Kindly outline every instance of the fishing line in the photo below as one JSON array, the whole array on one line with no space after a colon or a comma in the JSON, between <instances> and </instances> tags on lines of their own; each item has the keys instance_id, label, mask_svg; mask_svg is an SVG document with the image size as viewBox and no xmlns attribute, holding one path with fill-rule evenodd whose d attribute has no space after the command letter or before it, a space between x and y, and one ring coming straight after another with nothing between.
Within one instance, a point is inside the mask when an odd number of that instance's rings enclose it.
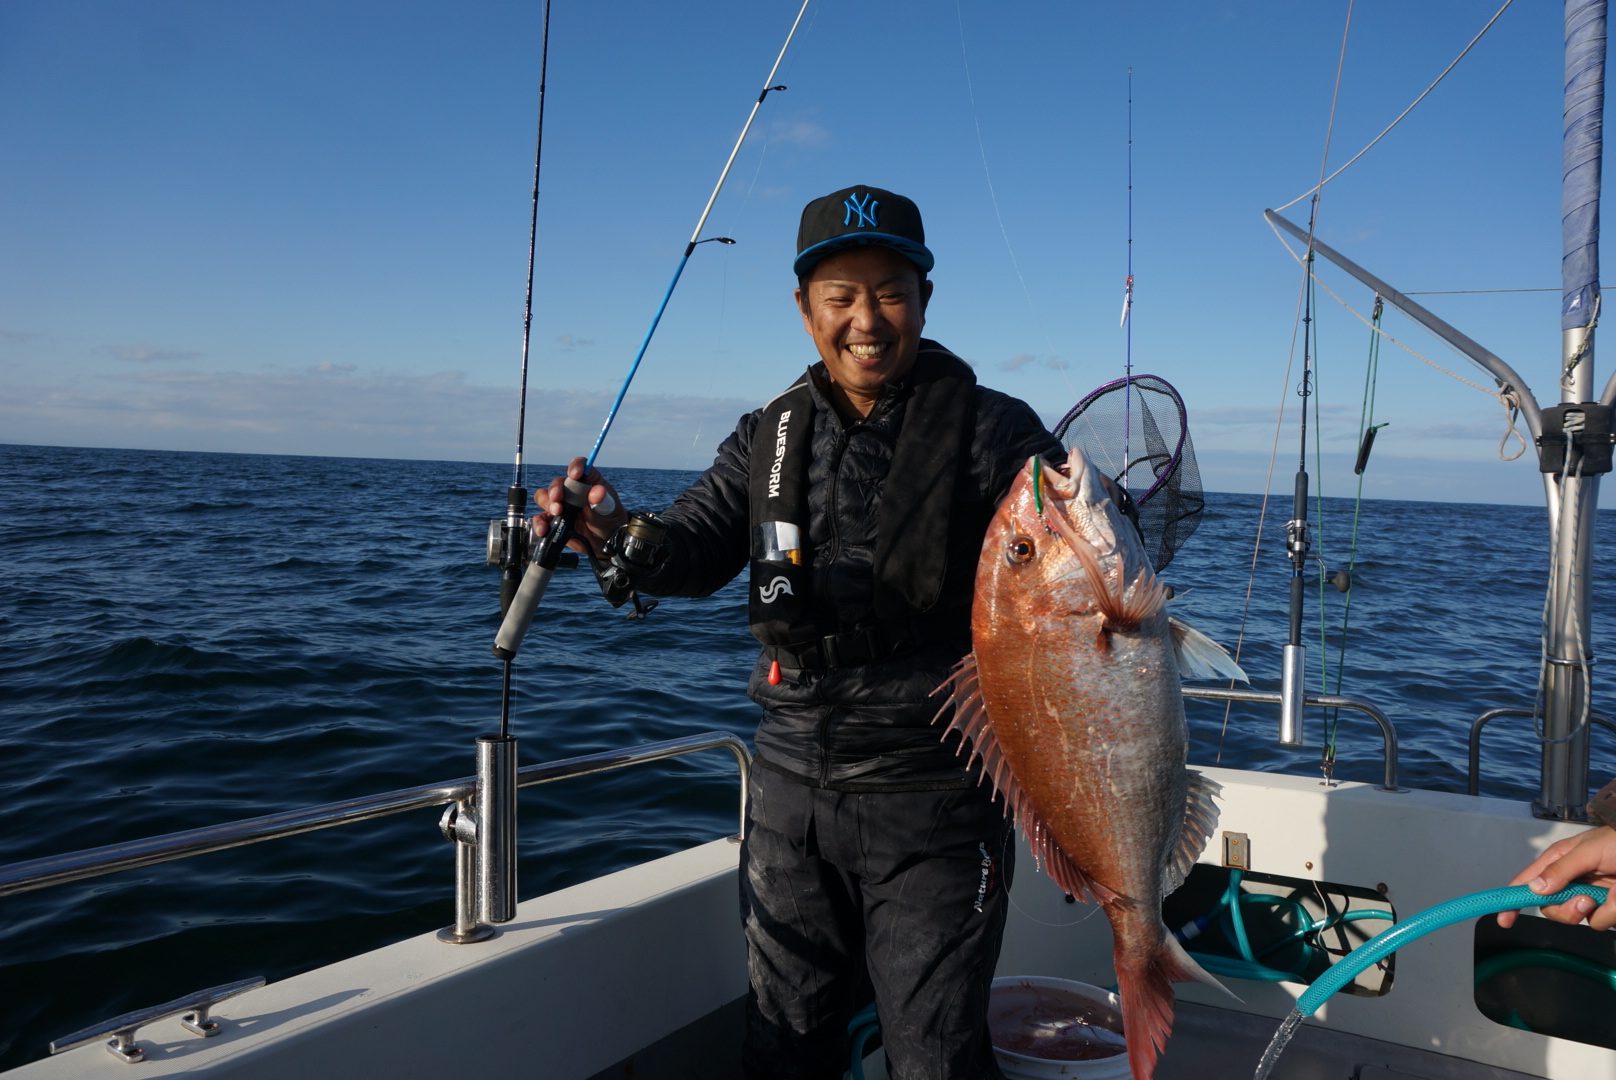
<instances>
[{"instance_id":1,"label":"fishing line","mask_svg":"<svg viewBox=\"0 0 1616 1080\"><path fill-rule=\"evenodd\" d=\"M1281 211L1322 190L1323 186L1339 175L1358 160L1379 142L1423 101L1472 49L1511 4L1513 0L1506 1L1456 58L1448 66L1401 114L1367 145L1350 159L1327 177L1322 178L1318 185L1275 210ZM1561 291L1557 289L1545 291Z\"/></svg>"},{"instance_id":2,"label":"fishing line","mask_svg":"<svg viewBox=\"0 0 1616 1080\"><path fill-rule=\"evenodd\" d=\"M1304 263L1282 389L1270 459L1262 500L1242 616L1234 657L1238 664L1248 622L1272 482L1288 396L1298 333L1303 324L1304 314L1311 315L1311 267ZM1355 0L1348 0L1348 4L1320 167L1320 182L1314 189L1308 229L1308 262L1311 263L1314 231L1324 182ZM1230 700L1226 705L1215 763L1220 763L1233 704ZM1304 384L1307 379L1307 339L1304 333ZM1305 406L1304 402L1302 455L1305 473ZM1295 510L1305 513L1305 502Z\"/></svg>"},{"instance_id":3,"label":"fishing line","mask_svg":"<svg viewBox=\"0 0 1616 1080\"><path fill-rule=\"evenodd\" d=\"M1059 359L1015 255L1002 215L992 180L982 134L968 58L960 0L955 0L956 13L962 59L976 137L990 199L1009 256L1037 325L1049 351L1049 360L1046 365L1059 371L1074 399L1080 397L1066 372L1066 367Z\"/></svg>"},{"instance_id":4,"label":"fishing line","mask_svg":"<svg viewBox=\"0 0 1616 1080\"><path fill-rule=\"evenodd\" d=\"M1085 922L1101 910L1101 904L1084 904L1088 909L1086 913L1076 919L1062 923L1049 922L1038 918L1029 913L1016 902L1013 890L1006 893L1012 907L1025 918L1039 925L1051 928L1065 928Z\"/></svg>"},{"instance_id":5,"label":"fishing line","mask_svg":"<svg viewBox=\"0 0 1616 1080\"><path fill-rule=\"evenodd\" d=\"M1374 424L1374 411L1378 385L1378 367L1381 336L1374 332L1370 334L1358 433L1357 485L1346 575L1347 586L1345 590L1334 694L1342 692L1352 603L1356 581L1356 560L1363 495L1363 479L1373 432L1384 426ZM1325 760L1334 765L1341 709L1332 709L1327 725L1324 750ZM1384 301L1377 294L1371 330L1378 330L1384 310Z\"/></svg>"},{"instance_id":6,"label":"fishing line","mask_svg":"<svg viewBox=\"0 0 1616 1080\"><path fill-rule=\"evenodd\" d=\"M745 211L758 181L764 161L772 141L772 125L765 128L764 141L754 173L739 207L731 218L729 229L731 233L737 230L739 222ZM815 8L808 27L803 30L805 40L810 37L817 22L817 17L823 6ZM794 69L796 60L800 54L794 54L788 62L781 78L789 78Z\"/></svg>"},{"instance_id":7,"label":"fishing line","mask_svg":"<svg viewBox=\"0 0 1616 1080\"><path fill-rule=\"evenodd\" d=\"M1313 353L1314 380L1313 390L1315 466L1318 480L1315 485L1316 551L1314 555L1318 578L1318 601L1320 640L1321 694L1328 694L1330 681L1326 576L1327 558L1326 554L1322 484L1323 473L1322 446L1321 390L1318 371L1319 353L1318 340L1319 322L1316 316L1313 323L1314 348ZM1334 740L1328 739L1321 758L1321 766L1327 786L1333 782L1334 756ZM1339 664L1336 681L1340 682Z\"/></svg>"},{"instance_id":8,"label":"fishing line","mask_svg":"<svg viewBox=\"0 0 1616 1080\"><path fill-rule=\"evenodd\" d=\"M682 256L608 413L586 461L585 474L594 466L600 451L683 272L698 244L708 242L699 238L757 115L769 92L787 89L773 83L811 0L804 0L791 28L738 137L692 233ZM733 244L733 240L727 237L711 237L711 241Z\"/></svg>"},{"instance_id":9,"label":"fishing line","mask_svg":"<svg viewBox=\"0 0 1616 1080\"><path fill-rule=\"evenodd\" d=\"M1120 482L1127 488L1127 477L1132 465L1130 442L1131 432L1132 378L1131 349L1131 307L1133 302L1134 278L1132 257L1133 237L1133 189L1132 70L1131 65L1128 69L1127 120L1127 272L1122 320L1125 333L1124 437L1123 476Z\"/></svg>"}]
</instances>

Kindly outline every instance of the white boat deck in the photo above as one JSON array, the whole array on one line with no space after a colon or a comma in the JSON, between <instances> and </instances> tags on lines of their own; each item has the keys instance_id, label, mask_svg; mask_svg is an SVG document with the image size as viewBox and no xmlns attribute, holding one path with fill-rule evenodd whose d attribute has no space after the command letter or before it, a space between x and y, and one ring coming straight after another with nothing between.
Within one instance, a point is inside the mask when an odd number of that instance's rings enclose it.
<instances>
[{"instance_id":1,"label":"white boat deck","mask_svg":"<svg viewBox=\"0 0 1616 1080\"><path fill-rule=\"evenodd\" d=\"M252 991L219 1006L227 1028L215 1039L194 1038L169 1019L141 1031L148 1061L127 1067L92 1045L12 1071L19 1080L165 1076L196 1073L235 1078L322 1078L553 1077L559 1079L736 1076L745 962L737 915L736 845L720 840L527 901L493 941L449 947L427 934ZM1547 843L1578 829L1535 820L1521 803L1428 792L1386 793L1353 783L1326 790L1313 778L1207 769L1224 786L1221 828L1248 833L1254 871L1376 887L1381 884L1403 915L1503 882ZM1386 997L1334 997L1300 1033L1275 1074L1277 1080L1498 1080L1616 1080L1616 1052L1505 1027L1484 1017L1472 1002L1472 944L1469 926L1456 926L1413 943L1399 954L1394 985ZM1000 972L1062 976L1102 985L1112 983L1109 924L1098 910L1069 903L1022 849ZM1160 1080L1245 1078L1299 987L1237 981L1240 1005L1199 986L1182 986L1179 1028L1157 1073ZM1218 862L1222 846L1214 841L1202 861Z\"/></svg>"}]
</instances>

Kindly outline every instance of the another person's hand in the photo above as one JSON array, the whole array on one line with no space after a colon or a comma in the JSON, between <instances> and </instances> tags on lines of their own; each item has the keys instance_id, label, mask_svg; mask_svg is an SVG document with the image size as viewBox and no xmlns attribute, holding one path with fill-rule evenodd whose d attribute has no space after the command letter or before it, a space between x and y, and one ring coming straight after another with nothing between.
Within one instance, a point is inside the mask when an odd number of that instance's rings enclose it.
<instances>
[{"instance_id":1,"label":"another person's hand","mask_svg":"<svg viewBox=\"0 0 1616 1080\"><path fill-rule=\"evenodd\" d=\"M1565 904L1541 908L1543 916L1553 920L1574 925L1586 919L1595 930L1616 928L1616 828L1601 826L1554 843L1511 881L1511 885L1528 884L1533 891L1541 895L1552 894L1577 881L1612 889L1611 895L1603 905L1597 905L1589 897L1576 897ZM1498 924L1506 928L1514 924L1518 911L1499 913Z\"/></svg>"},{"instance_id":2,"label":"another person's hand","mask_svg":"<svg viewBox=\"0 0 1616 1080\"><path fill-rule=\"evenodd\" d=\"M617 529L628 521L628 515L614 489L596 469L591 468L585 478L585 458L577 457L568 465L567 476L574 480L586 480L592 485L586 497L587 506L579 512L568 547L579 552L600 557L607 541ZM535 537L544 537L548 532L552 521L561 514L563 503L563 477L555 477L547 488L535 491L533 497L538 511L532 516L532 530Z\"/></svg>"}]
</instances>

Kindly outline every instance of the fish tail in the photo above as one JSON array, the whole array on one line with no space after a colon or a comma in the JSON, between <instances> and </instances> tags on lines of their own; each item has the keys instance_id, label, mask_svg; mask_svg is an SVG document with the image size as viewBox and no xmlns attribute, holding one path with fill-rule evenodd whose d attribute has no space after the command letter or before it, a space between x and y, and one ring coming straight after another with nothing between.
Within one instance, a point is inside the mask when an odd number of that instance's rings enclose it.
<instances>
[{"instance_id":1,"label":"fish tail","mask_svg":"<svg viewBox=\"0 0 1616 1080\"><path fill-rule=\"evenodd\" d=\"M1117 971L1127 1047L1133 1080L1152 1080L1155 1066L1173 1028L1175 1008L1174 982L1199 981L1230 993L1218 980L1201 968L1163 927L1160 943L1142 964L1124 962L1121 935L1118 939Z\"/></svg>"},{"instance_id":2,"label":"fish tail","mask_svg":"<svg viewBox=\"0 0 1616 1080\"><path fill-rule=\"evenodd\" d=\"M1119 961L1117 967L1118 987L1124 1019L1125 1037L1133 1080L1152 1080L1157 1059L1164 1048L1173 1026L1175 998L1172 989L1172 979L1157 955L1142 964L1124 965Z\"/></svg>"}]
</instances>

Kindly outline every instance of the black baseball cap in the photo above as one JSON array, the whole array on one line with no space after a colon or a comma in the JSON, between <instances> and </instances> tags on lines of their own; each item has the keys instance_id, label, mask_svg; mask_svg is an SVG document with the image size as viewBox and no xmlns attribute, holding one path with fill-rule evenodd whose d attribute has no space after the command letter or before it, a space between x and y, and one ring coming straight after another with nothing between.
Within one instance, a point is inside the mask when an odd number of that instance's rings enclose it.
<instances>
[{"instance_id":1,"label":"black baseball cap","mask_svg":"<svg viewBox=\"0 0 1616 1080\"><path fill-rule=\"evenodd\" d=\"M794 271L799 278L809 273L820 260L838 251L857 246L878 245L894 249L912 261L925 273L933 269L935 259L924 243L924 228L918 207L909 199L886 190L866 185L856 185L810 202L805 208L801 218Z\"/></svg>"}]
</instances>

